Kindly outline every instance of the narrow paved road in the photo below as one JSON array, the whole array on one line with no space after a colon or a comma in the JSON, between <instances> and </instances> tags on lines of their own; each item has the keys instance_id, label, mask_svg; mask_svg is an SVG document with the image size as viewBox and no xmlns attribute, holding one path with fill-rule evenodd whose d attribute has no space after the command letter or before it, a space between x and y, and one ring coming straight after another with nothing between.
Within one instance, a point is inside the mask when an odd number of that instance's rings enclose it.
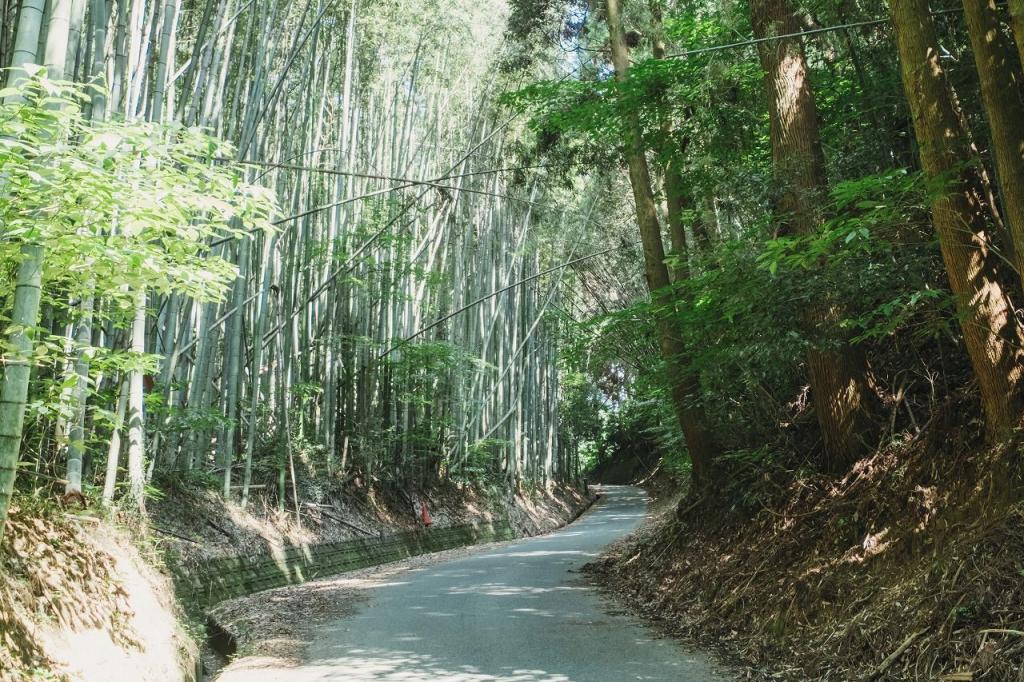
<instances>
[{"instance_id":1,"label":"narrow paved road","mask_svg":"<svg viewBox=\"0 0 1024 682\"><path fill-rule=\"evenodd\" d=\"M545 536L513 542L461 559L399 574L393 581L374 590L370 602L358 615L330 624L308 648L305 666L280 673L282 682L309 682L321 680L452 680L460 682L487 680L566 682L622 682L626 680L721 681L706 658L657 635L628 616L609 614L610 604L583 583L574 572L612 541L632 531L645 515L645 494L634 488L608 487L604 499L583 518L565 529Z\"/></svg>"}]
</instances>

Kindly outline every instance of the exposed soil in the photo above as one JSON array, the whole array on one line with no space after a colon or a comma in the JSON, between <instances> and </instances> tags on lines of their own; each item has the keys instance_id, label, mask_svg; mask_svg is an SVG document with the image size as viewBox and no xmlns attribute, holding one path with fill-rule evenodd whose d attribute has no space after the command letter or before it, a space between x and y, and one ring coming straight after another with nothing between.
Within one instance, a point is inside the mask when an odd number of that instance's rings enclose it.
<instances>
[{"instance_id":1,"label":"exposed soil","mask_svg":"<svg viewBox=\"0 0 1024 682\"><path fill-rule=\"evenodd\" d=\"M150 505L152 525L172 560L185 564L215 557L262 554L276 547L335 542L398 532L422 527L421 506L426 501L435 529L507 518L522 535L530 535L560 525L560 514L579 507L582 495L571 488L556 488L549 492L511 494L497 490L444 483L428 490L409 491L381 484L369 487L350 484L338 490L305 491L297 522L294 507L281 511L257 495L246 510L232 502L226 502L213 490L173 489L162 499Z\"/></svg>"},{"instance_id":2,"label":"exposed soil","mask_svg":"<svg viewBox=\"0 0 1024 682\"><path fill-rule=\"evenodd\" d=\"M126 679L155 682L179 678L197 652L190 638L178 625L176 604L168 581L143 561L138 546L128 541L129 534L92 516L68 513L57 507L23 499L10 511L0 559L0 681L41 680L109 681L111 669L119 670Z\"/></svg>"},{"instance_id":3,"label":"exposed soil","mask_svg":"<svg viewBox=\"0 0 1024 682\"><path fill-rule=\"evenodd\" d=\"M1024 682L1024 505L1021 501L1020 446L989 450L968 446L975 438L953 435L944 439L909 439L860 462L843 480L780 473L751 476L739 469L732 473L742 504L729 509L685 500L680 517L671 503L651 522L586 568L592 580L671 634L716 649L746 669L747 680L951 680Z\"/></svg>"}]
</instances>

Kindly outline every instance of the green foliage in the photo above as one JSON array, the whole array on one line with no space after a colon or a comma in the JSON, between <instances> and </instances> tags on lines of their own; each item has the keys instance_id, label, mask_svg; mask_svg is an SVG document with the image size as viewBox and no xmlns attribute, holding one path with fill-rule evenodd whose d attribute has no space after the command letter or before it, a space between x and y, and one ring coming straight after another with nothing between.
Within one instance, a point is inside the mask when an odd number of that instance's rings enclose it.
<instances>
[{"instance_id":1,"label":"green foliage","mask_svg":"<svg viewBox=\"0 0 1024 682\"><path fill-rule=\"evenodd\" d=\"M590 470L599 463L602 453L602 445L605 433L604 424L605 403L597 386L583 372L570 370L563 371L561 378L562 393L559 408L560 423L566 434L577 447L583 470Z\"/></svg>"},{"instance_id":2,"label":"green foliage","mask_svg":"<svg viewBox=\"0 0 1024 682\"><path fill-rule=\"evenodd\" d=\"M856 341L882 338L907 325L912 325L918 335L948 334L952 299L940 278L937 242L929 227L926 210L927 200L921 176L896 170L837 183L832 189L827 219L819 232L806 237L780 237L766 242L757 261L773 275L797 277L804 274L794 299L804 306L813 300L829 299L845 301L847 318L838 325L838 331L851 333Z\"/></svg>"},{"instance_id":3,"label":"green foliage","mask_svg":"<svg viewBox=\"0 0 1024 682\"><path fill-rule=\"evenodd\" d=\"M710 422L708 428L725 451L736 451L722 462L739 476L803 466L801 458L822 445L808 401L806 363L808 350L830 351L850 345L870 358L873 387L882 394L888 382L915 382L908 374L935 375L930 363L959 341L954 308L928 212L932 190L917 171L912 128L890 44L879 36L838 33L805 40L829 180L828 196L814 197L821 221L813 235L792 235L777 207L788 178L778 176L772 159L764 75L754 45L717 51L694 49L741 42L752 30L747 4L686 2L658 5L665 16L660 27L654 17L655 5L626 3L624 20L631 42L629 79L618 83L607 64L607 38L601 12L571 37L597 64L580 57L577 77L540 80L504 97L505 104L530 115L535 155L572 163L614 197L628 196L630 189L620 173L604 175L593 167L621 169L626 128L638 120L657 200L666 200L666 168L679 171L687 249L684 256L668 256L669 267L686 266L687 276L657 300L671 300L668 311L651 305L642 285L605 294L601 286L581 293L591 319L572 325L563 342L561 425L580 455L592 464L638 443L659 447L666 467L686 470L686 457L670 401L667 368L655 344L654 318L669 317L681 338L688 366L700 378L700 400ZM637 242L632 208L598 203L603 228L594 231L606 246ZM823 25L847 23L849 6L825 5L807 8L809 17ZM627 280L640 258L627 256L606 267L614 276L594 275L592 281ZM670 53L688 52L684 59L650 59L653 37L663 32Z\"/></svg>"},{"instance_id":4,"label":"green foliage","mask_svg":"<svg viewBox=\"0 0 1024 682\"><path fill-rule=\"evenodd\" d=\"M904 342L920 346L949 339L954 317L936 245L928 224L925 192L919 175L889 172L837 183L832 190L821 230L813 235L771 237L771 225L760 222L737 238L722 240L693 264L690 278L675 284L671 314L681 334L692 368L701 377L702 399L717 438L737 459L725 458L722 465L738 471L765 470L778 464L776 453L798 434L787 427L806 406L803 363L809 347L826 349L851 341L864 347L882 368L890 360L889 349ZM683 474L689 466L670 405L667 373L651 341L656 335L651 321L659 312L642 300L620 310L593 318L571 330L563 347L565 399L562 405L563 426L594 464L634 447L657 447L666 469ZM803 311L819 300L844 301L842 317L827 325L808 327ZM623 348L648 349L645 354L623 353Z\"/></svg>"},{"instance_id":5,"label":"green foliage","mask_svg":"<svg viewBox=\"0 0 1024 682\"><path fill-rule=\"evenodd\" d=\"M75 417L71 395L79 379L70 370L79 355L88 362L89 373L84 386L86 395L105 399L90 401L93 425L86 445L100 444L117 419L108 407L116 403L118 381L99 386L99 380L137 372L153 376L157 371L158 356L124 350L128 327L140 292L180 296L200 301L220 301L238 272L224 250L215 254L209 244L236 237L248 230L269 230L273 199L265 189L246 183L238 170L216 160L235 155L231 147L197 129L148 123L88 121L81 106L91 92L86 87L48 80L45 71L31 67L31 77L6 90L0 109L0 219L6 228L0 242L0 271L13 272L21 257L20 246L27 242L43 246L43 298L51 323L37 330L33 362L37 367L27 418L43 422L72 421ZM164 405L161 393L146 396L146 408L158 430L169 434L221 425L223 417L200 410L180 410ZM122 344L84 345L57 331L83 320L85 300L90 301L90 323L123 340ZM0 277L0 310L8 310L14 294L14 277ZM0 345L0 362L12 358L5 336Z\"/></svg>"},{"instance_id":6,"label":"green foliage","mask_svg":"<svg viewBox=\"0 0 1024 682\"><path fill-rule=\"evenodd\" d=\"M147 498L152 491L158 491L161 496L174 491L185 491L190 492L198 489L217 490L221 487L222 481L211 471L203 467L171 470L158 469L154 475L154 484L151 491L147 491Z\"/></svg>"},{"instance_id":7,"label":"green foliage","mask_svg":"<svg viewBox=\"0 0 1024 682\"><path fill-rule=\"evenodd\" d=\"M209 241L238 235L242 229L270 229L269 215L273 202L264 189L245 183L238 172L213 160L233 153L228 146L198 130L174 125L87 121L77 103L85 96L82 87L47 80L43 72L17 88L19 96L0 105L0 172L8 187L0 199L0 215L7 229L0 245L0 267L9 267L18 259L17 246L24 240L45 245L44 288L53 302L94 293L109 302L114 310L131 309L136 291L144 289L164 294L177 293L201 300L218 300L237 269L222 257L210 253ZM0 297L10 296L12 280L3 279Z\"/></svg>"},{"instance_id":8,"label":"green foliage","mask_svg":"<svg viewBox=\"0 0 1024 682\"><path fill-rule=\"evenodd\" d=\"M597 387L583 372L569 370L562 373L562 400L561 413L564 420L563 425L570 436L581 441L595 440L601 428L599 415L604 403Z\"/></svg>"},{"instance_id":9,"label":"green foliage","mask_svg":"<svg viewBox=\"0 0 1024 682\"><path fill-rule=\"evenodd\" d=\"M498 459L497 454L512 445L508 440L489 438L474 442L467 448L464 460L461 464L453 468L449 475L452 480L479 486L486 486L496 484L499 480L499 471L496 466Z\"/></svg>"}]
</instances>

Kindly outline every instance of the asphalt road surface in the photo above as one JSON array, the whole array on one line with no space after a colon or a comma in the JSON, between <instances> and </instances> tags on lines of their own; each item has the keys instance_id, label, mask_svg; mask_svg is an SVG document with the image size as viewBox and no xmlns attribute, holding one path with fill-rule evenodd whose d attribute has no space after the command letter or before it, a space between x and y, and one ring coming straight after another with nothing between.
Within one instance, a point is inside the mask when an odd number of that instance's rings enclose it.
<instances>
[{"instance_id":1,"label":"asphalt road surface","mask_svg":"<svg viewBox=\"0 0 1024 682\"><path fill-rule=\"evenodd\" d=\"M548 535L507 543L452 561L402 573L373 591L370 601L359 613L324 627L310 644L302 667L278 671L274 678L286 682L310 682L324 680L389 680L400 681L452 680L460 682L487 680L571 682L623 682L627 680L718 681L728 678L714 669L707 658L658 635L629 616L613 612L615 607L582 582L576 571L611 542L633 531L645 516L645 495L634 487L606 487L602 501L576 523Z\"/></svg>"}]
</instances>

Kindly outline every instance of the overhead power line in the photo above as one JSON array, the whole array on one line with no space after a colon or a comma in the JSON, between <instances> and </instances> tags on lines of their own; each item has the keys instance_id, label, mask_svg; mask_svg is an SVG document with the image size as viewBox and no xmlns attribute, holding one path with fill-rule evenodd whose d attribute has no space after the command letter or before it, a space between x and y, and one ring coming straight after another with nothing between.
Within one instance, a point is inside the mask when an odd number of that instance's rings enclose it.
<instances>
[{"instance_id":1,"label":"overhead power line","mask_svg":"<svg viewBox=\"0 0 1024 682\"><path fill-rule=\"evenodd\" d=\"M884 18L802 30L797 32L747 40L721 45L690 49L665 55L666 58L684 58L696 55L736 49L789 38L821 34L856 28L876 26L891 23L891 18ZM939 16L963 12L963 7L938 10L930 12L930 16ZM1006 3L997 3L998 7L1003 7Z\"/></svg>"},{"instance_id":2,"label":"overhead power line","mask_svg":"<svg viewBox=\"0 0 1024 682\"><path fill-rule=\"evenodd\" d=\"M580 257L550 268L520 280L483 296L442 317L405 338L379 355L378 360L382 359L405 344L452 318L481 303L521 285L556 271L616 250L619 247L613 247Z\"/></svg>"},{"instance_id":3,"label":"overhead power line","mask_svg":"<svg viewBox=\"0 0 1024 682\"><path fill-rule=\"evenodd\" d=\"M269 162L253 160L238 160L225 157L216 157L213 161L241 165L247 165L273 169L300 171L331 175L377 180L382 180L414 184L432 184L446 180L489 174L556 167L561 167L568 164L542 164L492 169L445 175L421 180L406 177L364 173L314 166L276 162Z\"/></svg>"},{"instance_id":4,"label":"overhead power line","mask_svg":"<svg viewBox=\"0 0 1024 682\"><path fill-rule=\"evenodd\" d=\"M337 281L340 274L351 270L358 257L406 213L421 198L434 187L501 197L530 205L541 205L529 201L492 193L464 188L437 185L436 180L447 180L513 170L525 170L531 167L492 169L460 173L454 172L492 138L521 116L524 112L518 111L500 123L450 167L447 173L434 179L420 180L396 177L376 176L382 179L403 183L355 197L349 197L329 204L308 209L300 213L272 221L273 225L281 225L318 212L370 197L416 186L426 186L424 190L403 206L393 218L356 249L340 267L334 270L320 286L299 306L289 313L287 320L265 334L262 341L264 345L289 322ZM256 163L251 165L266 165L294 170L307 170L362 177L372 177L366 174L325 169L293 167L289 164L272 162L267 164ZM256 298L258 294L252 294L240 304L231 308L218 318L211 327L219 326L228 320L244 306ZM246 230L239 236L232 235L212 242L209 246L211 248L258 231L259 227ZM198 343L198 338L175 353L179 358ZM582 67L583 62L561 77L559 81L567 79ZM236 159L216 158L215 161L235 163L252 163ZM553 167L560 164L542 164L535 168ZM420 330L413 338L427 330Z\"/></svg>"}]
</instances>

